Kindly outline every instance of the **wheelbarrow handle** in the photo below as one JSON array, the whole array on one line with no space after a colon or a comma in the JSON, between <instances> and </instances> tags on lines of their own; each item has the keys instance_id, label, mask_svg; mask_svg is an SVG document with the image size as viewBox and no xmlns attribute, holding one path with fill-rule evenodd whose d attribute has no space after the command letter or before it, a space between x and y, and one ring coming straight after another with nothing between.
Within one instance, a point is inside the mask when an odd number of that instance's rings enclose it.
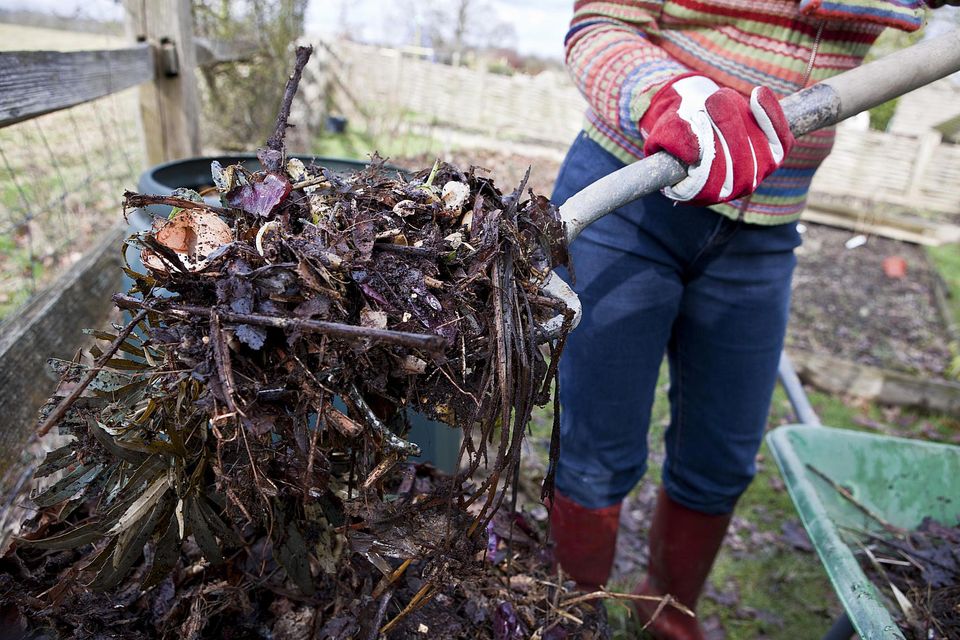
<instances>
[{"instance_id":1,"label":"wheelbarrow handle","mask_svg":"<svg viewBox=\"0 0 960 640\"><path fill-rule=\"evenodd\" d=\"M781 104L795 137L831 125L960 70L960 28L950 32L898 51L883 58L835 76L784 98ZM677 183L687 175L686 167L666 152L658 152L605 176L569 198L560 208L560 215L566 226L567 243L571 243L585 227L606 214L634 200Z\"/></svg>"}]
</instances>

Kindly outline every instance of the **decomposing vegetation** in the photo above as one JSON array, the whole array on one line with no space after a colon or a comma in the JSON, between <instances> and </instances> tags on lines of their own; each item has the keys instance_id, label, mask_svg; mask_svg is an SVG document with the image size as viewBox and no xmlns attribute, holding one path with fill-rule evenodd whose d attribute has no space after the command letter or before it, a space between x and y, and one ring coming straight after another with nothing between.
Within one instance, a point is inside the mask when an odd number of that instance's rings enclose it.
<instances>
[{"instance_id":1,"label":"decomposing vegetation","mask_svg":"<svg viewBox=\"0 0 960 640\"><path fill-rule=\"evenodd\" d=\"M212 188L160 196L126 193L124 206L170 205L169 217L156 218L152 229L127 240L139 249L145 271L125 267L135 286L113 300L129 320L111 332L91 332L99 343L81 358L53 363L62 381L42 412L39 435L54 429L70 440L48 454L34 476L53 479L32 499L36 510L0 561L0 618L31 637L93 637L109 632L129 637L322 638L405 636L520 638L603 637L603 620L591 601L604 595L572 596L551 572L542 536L512 510L499 509L515 484L524 432L533 407L549 401L563 338L546 340L540 324L565 313L565 306L539 289L551 268L566 261L557 209L521 185L506 195L478 172L440 163L407 178L375 159L368 169L345 178L285 156L283 143L291 99L310 50L300 48L273 137L258 154L264 171L212 164ZM462 430L461 471L449 477L407 461L420 447L405 437L411 411Z\"/></svg>"},{"instance_id":2,"label":"decomposing vegetation","mask_svg":"<svg viewBox=\"0 0 960 640\"><path fill-rule=\"evenodd\" d=\"M888 602L888 608L907 638L921 640L936 638L947 640L960 640L960 524L951 527L928 517L913 531L896 531L883 536L871 534L858 543L860 562L869 577Z\"/></svg>"},{"instance_id":3,"label":"decomposing vegetation","mask_svg":"<svg viewBox=\"0 0 960 640\"><path fill-rule=\"evenodd\" d=\"M909 640L960 640L960 524L949 526L928 516L914 529L908 530L890 523L875 511L857 500L850 490L813 465L808 464L807 468L826 483L843 498L877 525L873 531L846 527L843 532L865 573L874 584L902 632Z\"/></svg>"}]
</instances>

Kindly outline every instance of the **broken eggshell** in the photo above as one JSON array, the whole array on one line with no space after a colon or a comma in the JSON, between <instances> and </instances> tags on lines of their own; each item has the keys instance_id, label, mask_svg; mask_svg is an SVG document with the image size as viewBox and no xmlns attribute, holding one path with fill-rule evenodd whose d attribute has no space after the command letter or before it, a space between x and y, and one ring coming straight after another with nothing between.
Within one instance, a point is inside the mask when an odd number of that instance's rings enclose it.
<instances>
[{"instance_id":1,"label":"broken eggshell","mask_svg":"<svg viewBox=\"0 0 960 640\"><path fill-rule=\"evenodd\" d=\"M210 255L221 246L231 243L234 239L232 230L219 216L205 209L180 210L171 220L155 219L151 233L157 242L175 253L184 267L191 272L196 272L205 268L209 262ZM169 262L148 247L141 250L141 259L146 267L156 272L167 273L170 269Z\"/></svg>"},{"instance_id":2,"label":"broken eggshell","mask_svg":"<svg viewBox=\"0 0 960 640\"><path fill-rule=\"evenodd\" d=\"M263 244L265 236L271 231L279 231L279 222L275 221L269 221L263 224L258 231L255 238L255 247L257 251L261 256L265 256L264 244Z\"/></svg>"},{"instance_id":3,"label":"broken eggshell","mask_svg":"<svg viewBox=\"0 0 960 640\"><path fill-rule=\"evenodd\" d=\"M392 210L394 213L401 217L407 217L417 212L417 203L412 200L407 199L399 201L395 204Z\"/></svg>"},{"instance_id":4,"label":"broken eggshell","mask_svg":"<svg viewBox=\"0 0 960 640\"><path fill-rule=\"evenodd\" d=\"M387 329L387 315L384 311L379 311L368 308L361 309L361 326L379 329Z\"/></svg>"},{"instance_id":5,"label":"broken eggshell","mask_svg":"<svg viewBox=\"0 0 960 640\"><path fill-rule=\"evenodd\" d=\"M308 172L303 162L297 158L288 158L286 165L286 172L290 179L297 182L304 180L308 177Z\"/></svg>"},{"instance_id":6,"label":"broken eggshell","mask_svg":"<svg viewBox=\"0 0 960 640\"><path fill-rule=\"evenodd\" d=\"M441 199L446 209L459 212L470 195L470 189L468 185L457 181L449 181L444 186L441 193Z\"/></svg>"}]
</instances>

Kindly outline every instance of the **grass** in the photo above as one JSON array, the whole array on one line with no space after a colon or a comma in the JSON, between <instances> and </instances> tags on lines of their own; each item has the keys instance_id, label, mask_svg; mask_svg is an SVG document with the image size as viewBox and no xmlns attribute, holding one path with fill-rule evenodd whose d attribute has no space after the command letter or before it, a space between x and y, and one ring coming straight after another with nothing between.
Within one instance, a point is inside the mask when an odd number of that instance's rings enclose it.
<instances>
[{"instance_id":1,"label":"grass","mask_svg":"<svg viewBox=\"0 0 960 640\"><path fill-rule=\"evenodd\" d=\"M20 123L0 130L0 281L0 321L21 306L28 298L70 267L86 248L91 246L102 231L121 220L120 200L123 189L135 187L142 151L136 115L136 89L130 89L96 101ZM112 48L128 43L123 37L37 28L0 23L0 50L70 50Z\"/></svg>"},{"instance_id":2,"label":"grass","mask_svg":"<svg viewBox=\"0 0 960 640\"><path fill-rule=\"evenodd\" d=\"M945 245L937 247L927 247L927 254L946 285L948 296L948 309L952 317L954 331L960 322L960 253L956 245ZM960 337L953 335L950 345L952 360L946 372L947 376L960 380Z\"/></svg>"},{"instance_id":3,"label":"grass","mask_svg":"<svg viewBox=\"0 0 960 640\"><path fill-rule=\"evenodd\" d=\"M75 107L73 120L63 112L43 116L35 121L15 125L0 131L0 147L4 154L4 163L0 165L0 319L8 315L69 267L102 231L121 220L120 198L124 189L135 187L139 156L135 146L137 131L133 122L133 111L114 112L114 104L100 102ZM77 125L96 113L125 134L118 145L115 138L92 136L80 142ZM132 98L131 93L120 97L109 97L107 101ZM38 141L40 126L44 137Z\"/></svg>"},{"instance_id":4,"label":"grass","mask_svg":"<svg viewBox=\"0 0 960 640\"><path fill-rule=\"evenodd\" d=\"M960 251L956 245L949 244L936 247L928 247L927 252L929 257L946 284L950 295L950 307L955 323L960 319Z\"/></svg>"},{"instance_id":5,"label":"grass","mask_svg":"<svg viewBox=\"0 0 960 640\"><path fill-rule=\"evenodd\" d=\"M840 612L840 605L833 593L826 573L813 556L782 545L770 544L749 554L738 554L725 546L717 560L710 580L718 591L739 593L739 601L736 607L723 606L707 598L703 599L699 614L705 618L718 617L730 640L763 637L778 639L817 637L830 626L832 618ZM741 500L736 513L760 531L779 535L781 523L796 516L791 500L778 481L779 473L765 445L761 449L757 476ZM662 450L663 435L669 410L666 395L667 381L662 374L654 407L650 438L651 446ZM622 606L610 605L607 610L615 626L615 639L633 638L633 624ZM785 394L778 388L770 425L785 422L788 404ZM632 589L642 576L634 575L624 584L614 585L619 589ZM661 465L652 460L648 478L659 479Z\"/></svg>"}]
</instances>

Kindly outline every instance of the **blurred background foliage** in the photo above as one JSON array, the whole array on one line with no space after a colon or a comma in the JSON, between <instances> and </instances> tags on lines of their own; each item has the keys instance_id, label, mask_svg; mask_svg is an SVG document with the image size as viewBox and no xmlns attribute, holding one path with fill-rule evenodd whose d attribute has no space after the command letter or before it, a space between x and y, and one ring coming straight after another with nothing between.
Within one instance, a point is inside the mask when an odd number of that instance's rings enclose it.
<instances>
[{"instance_id":1,"label":"blurred background foliage","mask_svg":"<svg viewBox=\"0 0 960 640\"><path fill-rule=\"evenodd\" d=\"M204 67L197 73L202 100L202 126L205 147L234 151L251 151L266 139L272 131L292 58L292 50L304 31L304 16L309 0L251 0L240 3L227 0L194 0L192 5L196 36L215 42L224 42L250 49L253 53L244 61Z\"/></svg>"}]
</instances>

